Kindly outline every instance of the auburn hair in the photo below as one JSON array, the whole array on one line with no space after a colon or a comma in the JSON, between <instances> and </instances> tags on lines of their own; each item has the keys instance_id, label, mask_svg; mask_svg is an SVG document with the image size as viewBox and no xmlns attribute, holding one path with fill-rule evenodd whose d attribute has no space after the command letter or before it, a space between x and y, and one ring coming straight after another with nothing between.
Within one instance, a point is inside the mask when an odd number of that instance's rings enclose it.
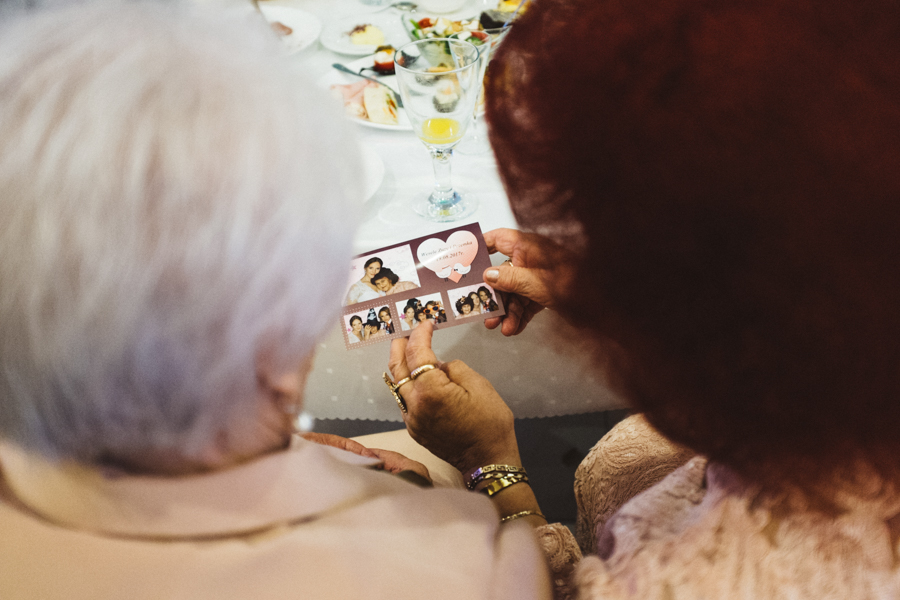
<instances>
[{"instance_id":1,"label":"auburn hair","mask_svg":"<svg viewBox=\"0 0 900 600\"><path fill-rule=\"evenodd\" d=\"M518 222L564 243L576 253L577 280L561 302L560 312L575 322L586 297L600 310L580 330L599 342L598 357L615 387L665 435L764 483L814 485L861 458L895 481L900 471L900 48L900 11L896 2L745 0L539 0L516 23L491 62L487 88L487 118L500 172Z\"/></svg>"}]
</instances>

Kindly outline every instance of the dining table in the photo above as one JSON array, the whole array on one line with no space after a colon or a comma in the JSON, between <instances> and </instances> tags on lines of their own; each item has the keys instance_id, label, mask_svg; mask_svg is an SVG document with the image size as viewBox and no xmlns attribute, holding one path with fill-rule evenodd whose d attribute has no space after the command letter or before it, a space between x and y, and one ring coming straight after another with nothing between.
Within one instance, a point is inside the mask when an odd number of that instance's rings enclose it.
<instances>
[{"instance_id":1,"label":"dining table","mask_svg":"<svg viewBox=\"0 0 900 600\"><path fill-rule=\"evenodd\" d=\"M433 350L441 361L460 359L489 379L518 418L547 417L594 412L623 407L621 399L611 391L590 363L589 353L577 343L577 331L545 309L521 334L510 338L477 322L435 331ZM471 217L452 223L435 223L414 213L408 199L411 189L427 194L434 184L431 157L425 145L408 129L378 127L356 121L352 124L366 162L367 199L360 209L354 251L359 254L469 223L479 223L482 231L518 227L498 173L495 156L489 151L478 154L454 153L452 161L453 185L477 196L478 208ZM365 419L383 421L402 421L402 416L381 375L388 370L389 342L347 350L339 318L335 315L334 324L319 344L306 391L306 410L317 419ZM270 20L295 19L302 38L292 40L290 59L310 81L327 89L335 79L334 63L357 65L360 55L344 53L329 35L356 24L384 23L389 43L398 46L409 39L397 39L400 20L433 15L420 7L412 13L355 0L259 0L260 9ZM493 0L467 0L457 9L443 16L454 19L476 16ZM472 131L486 136L485 118L478 118ZM491 257L493 264L500 264L507 257L497 254Z\"/></svg>"}]
</instances>

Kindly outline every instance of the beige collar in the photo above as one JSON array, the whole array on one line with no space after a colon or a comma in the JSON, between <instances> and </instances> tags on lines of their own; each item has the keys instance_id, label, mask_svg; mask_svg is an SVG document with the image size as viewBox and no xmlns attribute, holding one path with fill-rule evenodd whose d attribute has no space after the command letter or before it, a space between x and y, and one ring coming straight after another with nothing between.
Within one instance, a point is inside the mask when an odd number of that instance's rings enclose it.
<instances>
[{"instance_id":1,"label":"beige collar","mask_svg":"<svg viewBox=\"0 0 900 600\"><path fill-rule=\"evenodd\" d=\"M390 493L406 483L360 466L377 462L351 453L298 439L289 449L228 469L208 474L178 477L111 476L76 463L55 463L0 440L0 462L4 483L17 500L44 519L63 526L114 536L164 538L218 537L253 533L286 524L301 522L362 501L372 496Z\"/></svg>"}]
</instances>

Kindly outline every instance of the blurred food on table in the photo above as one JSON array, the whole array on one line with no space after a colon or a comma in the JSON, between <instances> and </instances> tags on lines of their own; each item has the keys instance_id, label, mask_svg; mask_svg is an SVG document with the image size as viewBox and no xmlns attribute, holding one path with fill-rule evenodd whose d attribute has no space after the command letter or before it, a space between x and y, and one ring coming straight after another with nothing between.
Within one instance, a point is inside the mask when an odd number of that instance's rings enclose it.
<instances>
[{"instance_id":1,"label":"blurred food on table","mask_svg":"<svg viewBox=\"0 0 900 600\"><path fill-rule=\"evenodd\" d=\"M496 9L483 11L479 18L480 22L485 29L495 29L503 27L516 18L526 12L529 2L524 2L519 8L519 2L515 0L504 0L499 3ZM518 8L518 13L515 12Z\"/></svg>"},{"instance_id":2,"label":"blurred food on table","mask_svg":"<svg viewBox=\"0 0 900 600\"><path fill-rule=\"evenodd\" d=\"M398 121L397 110L397 105L392 93L382 86L374 85L369 85L364 90L364 106L369 120L378 123L395 125Z\"/></svg>"},{"instance_id":3,"label":"blurred food on table","mask_svg":"<svg viewBox=\"0 0 900 600\"><path fill-rule=\"evenodd\" d=\"M381 29L374 25L368 24L361 24L352 29L348 34L352 43L358 45L369 45L380 46L384 44L385 40L384 34Z\"/></svg>"},{"instance_id":4,"label":"blurred food on table","mask_svg":"<svg viewBox=\"0 0 900 600\"><path fill-rule=\"evenodd\" d=\"M517 0L501 0L498 5L496 10L501 12L512 13L516 11L519 6L520 2ZM527 7L527 1L521 6L523 7L519 10L519 14L524 13Z\"/></svg>"},{"instance_id":5,"label":"blurred food on table","mask_svg":"<svg viewBox=\"0 0 900 600\"><path fill-rule=\"evenodd\" d=\"M295 7L271 2L268 2L259 7L259 12L268 23L270 28L280 39L283 45L287 48L289 53L295 53L307 48L316 42L320 35L322 27L321 23L315 15Z\"/></svg>"},{"instance_id":6,"label":"blurred food on table","mask_svg":"<svg viewBox=\"0 0 900 600\"><path fill-rule=\"evenodd\" d=\"M477 31L483 29L481 24L478 19L452 20L442 17L435 18L431 17L425 17L418 20L413 19L405 20L404 23L411 39L416 40L430 38L440 38L447 37L452 34L464 31Z\"/></svg>"},{"instance_id":7,"label":"blurred food on table","mask_svg":"<svg viewBox=\"0 0 900 600\"><path fill-rule=\"evenodd\" d=\"M293 29L284 24L276 21L269 23L273 31L280 36L288 36L293 33Z\"/></svg>"},{"instance_id":8,"label":"blurred food on table","mask_svg":"<svg viewBox=\"0 0 900 600\"><path fill-rule=\"evenodd\" d=\"M489 34L480 30L464 30L453 36L457 39L468 42L475 46L481 46L489 40Z\"/></svg>"},{"instance_id":9,"label":"blurred food on table","mask_svg":"<svg viewBox=\"0 0 900 600\"><path fill-rule=\"evenodd\" d=\"M439 82L433 100L434 108L442 113L452 112L456 107L460 99L458 82L447 79L443 81Z\"/></svg>"},{"instance_id":10,"label":"blurred food on table","mask_svg":"<svg viewBox=\"0 0 900 600\"><path fill-rule=\"evenodd\" d=\"M373 63L374 61L373 70L381 74L394 74L394 60L395 48L390 45L384 45L378 47L374 56Z\"/></svg>"},{"instance_id":11,"label":"blurred food on table","mask_svg":"<svg viewBox=\"0 0 900 600\"><path fill-rule=\"evenodd\" d=\"M342 101L347 114L353 117L383 124L394 125L398 124L397 105L392 93L384 87L374 82L366 80L362 80L349 84L336 84L331 86L331 90L335 91Z\"/></svg>"}]
</instances>

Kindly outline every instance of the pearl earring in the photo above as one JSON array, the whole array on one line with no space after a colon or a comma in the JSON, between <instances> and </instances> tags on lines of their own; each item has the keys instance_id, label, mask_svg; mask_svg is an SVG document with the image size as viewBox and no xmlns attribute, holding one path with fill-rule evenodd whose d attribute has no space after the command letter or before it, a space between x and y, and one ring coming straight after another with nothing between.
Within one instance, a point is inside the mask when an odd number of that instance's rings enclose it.
<instances>
[{"instance_id":1,"label":"pearl earring","mask_svg":"<svg viewBox=\"0 0 900 600\"><path fill-rule=\"evenodd\" d=\"M292 426L292 433L297 434L307 433L313 430L315 419L311 414L302 409L297 405L289 405L284 408L285 412L290 418Z\"/></svg>"},{"instance_id":2,"label":"pearl earring","mask_svg":"<svg viewBox=\"0 0 900 600\"><path fill-rule=\"evenodd\" d=\"M294 433L307 433L313 430L315 421L315 418L309 413L305 411L301 411L293 417L292 421L294 428Z\"/></svg>"}]
</instances>

